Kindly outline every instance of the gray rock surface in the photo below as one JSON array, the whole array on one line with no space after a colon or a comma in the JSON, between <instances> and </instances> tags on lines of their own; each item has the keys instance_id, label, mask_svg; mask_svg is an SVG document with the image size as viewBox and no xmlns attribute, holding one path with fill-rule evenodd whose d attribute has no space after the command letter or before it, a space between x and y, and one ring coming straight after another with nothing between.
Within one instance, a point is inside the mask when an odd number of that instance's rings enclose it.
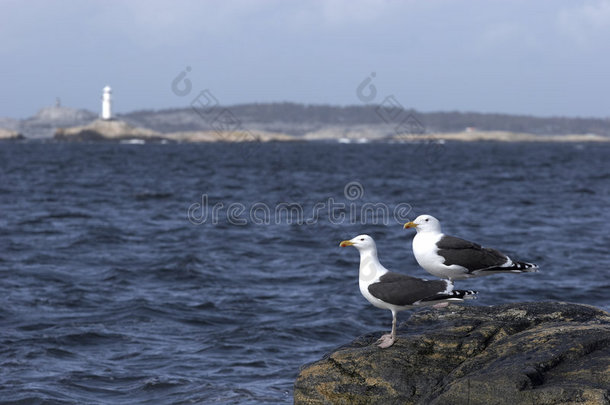
<instances>
[{"instance_id":1,"label":"gray rock surface","mask_svg":"<svg viewBox=\"0 0 610 405\"><path fill-rule=\"evenodd\" d=\"M23 135L18 132L18 131L7 129L0 128L0 140L15 140L24 139Z\"/></svg>"},{"instance_id":2,"label":"gray rock surface","mask_svg":"<svg viewBox=\"0 0 610 405\"><path fill-rule=\"evenodd\" d=\"M415 314L400 328L397 342L388 349L379 349L373 343L383 332L360 337L348 345L337 349L320 360L302 368L295 383L294 400L296 404L588 404L610 404L610 314L590 306L557 302L502 304L491 307L451 306L446 310L425 310Z\"/></svg>"},{"instance_id":3,"label":"gray rock surface","mask_svg":"<svg viewBox=\"0 0 610 405\"><path fill-rule=\"evenodd\" d=\"M161 140L161 134L155 131L149 129L132 126L125 122L120 120L106 120L98 119L86 125L68 128L61 128L56 131L54 138L59 140L72 141L116 140L136 139L153 140Z\"/></svg>"},{"instance_id":4,"label":"gray rock surface","mask_svg":"<svg viewBox=\"0 0 610 405\"><path fill-rule=\"evenodd\" d=\"M90 122L96 118L96 114L89 111L74 108L53 106L43 108L37 112L37 114L29 118L20 121L17 129L28 139L48 139L52 137L57 128L69 127L71 126L84 125Z\"/></svg>"}]
</instances>

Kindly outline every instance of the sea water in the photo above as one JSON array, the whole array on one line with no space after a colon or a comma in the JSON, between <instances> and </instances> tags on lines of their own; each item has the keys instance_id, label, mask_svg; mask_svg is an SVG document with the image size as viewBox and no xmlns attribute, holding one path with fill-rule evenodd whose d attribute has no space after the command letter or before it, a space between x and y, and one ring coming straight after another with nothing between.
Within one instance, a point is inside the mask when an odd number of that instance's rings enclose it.
<instances>
[{"instance_id":1,"label":"sea water","mask_svg":"<svg viewBox=\"0 0 610 405\"><path fill-rule=\"evenodd\" d=\"M230 403L284 403L292 401L292 386L300 366L363 334L391 329L391 313L373 307L359 294L357 278L359 254L353 248L339 248L339 242L365 232L376 239L381 262L390 269L419 277L433 277L418 267L411 252L412 230L403 230L403 223L425 212L439 218L445 232L502 250L514 259L538 263L540 273L498 275L456 282L456 287L479 290L479 300L464 305L489 305L525 301L561 300L609 308L610 145L555 143L340 144L323 143L162 145L31 143L0 143L0 403L45 404ZM402 312L398 321L408 320L408 312Z\"/></svg>"}]
</instances>

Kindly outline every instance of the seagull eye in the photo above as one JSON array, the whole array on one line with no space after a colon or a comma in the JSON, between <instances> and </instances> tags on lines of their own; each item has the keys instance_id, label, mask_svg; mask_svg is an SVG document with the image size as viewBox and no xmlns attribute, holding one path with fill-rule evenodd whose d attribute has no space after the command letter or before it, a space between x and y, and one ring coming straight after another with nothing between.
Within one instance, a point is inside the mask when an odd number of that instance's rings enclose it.
<instances>
[{"instance_id":1,"label":"seagull eye","mask_svg":"<svg viewBox=\"0 0 610 405\"><path fill-rule=\"evenodd\" d=\"M364 241L364 238L359 239L362 241Z\"/></svg>"},{"instance_id":2,"label":"seagull eye","mask_svg":"<svg viewBox=\"0 0 610 405\"><path fill-rule=\"evenodd\" d=\"M427 222L430 220L427 218L424 220Z\"/></svg>"}]
</instances>

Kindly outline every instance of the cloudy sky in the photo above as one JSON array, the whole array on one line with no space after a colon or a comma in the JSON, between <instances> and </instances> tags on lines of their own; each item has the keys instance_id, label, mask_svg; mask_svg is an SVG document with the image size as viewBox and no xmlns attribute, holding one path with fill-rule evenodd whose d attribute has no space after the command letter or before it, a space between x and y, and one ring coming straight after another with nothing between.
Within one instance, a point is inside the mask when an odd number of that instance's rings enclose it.
<instances>
[{"instance_id":1,"label":"cloudy sky","mask_svg":"<svg viewBox=\"0 0 610 405\"><path fill-rule=\"evenodd\" d=\"M456 110L523 114L610 117L610 0L572 1L553 0L459 1L380 1L356 0L296 1L275 0L195 1L0 0L0 117L24 118L35 114L39 108L54 104L57 96L65 106L99 111L101 89L108 83L113 89L117 112L188 106L193 97L206 88L223 104L286 101L348 105L382 101L390 94L404 106L424 111ZM184 95L172 91L172 81L184 70L193 90ZM377 92L372 102L357 96L358 86L374 73L371 83Z\"/></svg>"}]
</instances>

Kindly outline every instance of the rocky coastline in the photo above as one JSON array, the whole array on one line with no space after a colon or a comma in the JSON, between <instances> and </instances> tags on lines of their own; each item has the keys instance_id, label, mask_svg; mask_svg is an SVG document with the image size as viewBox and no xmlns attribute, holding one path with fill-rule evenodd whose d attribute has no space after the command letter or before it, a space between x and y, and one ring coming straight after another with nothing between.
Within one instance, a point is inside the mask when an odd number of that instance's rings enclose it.
<instances>
[{"instance_id":1,"label":"rocky coastline","mask_svg":"<svg viewBox=\"0 0 610 405\"><path fill-rule=\"evenodd\" d=\"M440 133L422 134L416 135L406 134L391 136L383 136L378 130L370 131L363 130L353 131L336 130L331 129L301 136L297 136L266 131L187 131L163 133L144 128L133 126L124 121L116 120L107 121L97 120L85 126L57 129L54 135L54 140L67 141L122 141L132 139L153 142L192 143L233 142L292 142L296 141L315 142L365 143L374 142L409 143L474 142L485 141L508 142L610 142L610 138L598 135L549 135L545 136L522 133L514 133L495 131L484 132Z\"/></svg>"},{"instance_id":2,"label":"rocky coastline","mask_svg":"<svg viewBox=\"0 0 610 405\"><path fill-rule=\"evenodd\" d=\"M20 140L25 139L23 135L17 131L8 129L0 128L0 141L5 140Z\"/></svg>"},{"instance_id":3,"label":"rocky coastline","mask_svg":"<svg viewBox=\"0 0 610 405\"><path fill-rule=\"evenodd\" d=\"M54 139L65 141L100 141L104 140L113 141L117 141L129 139L139 139L153 141L162 139L161 134L152 130L133 126L122 120L106 120L98 119L86 125L67 128L58 128L54 135Z\"/></svg>"},{"instance_id":4,"label":"rocky coastline","mask_svg":"<svg viewBox=\"0 0 610 405\"><path fill-rule=\"evenodd\" d=\"M0 117L0 127L10 131L15 131L27 140L48 140L81 142L98 141L145 143L150 142L175 143L242 142L312 142L367 143L373 142L394 143L492 142L567 142L590 143L610 142L607 120L557 118L553 120L529 117L476 114L444 113L432 114L409 112L411 120L404 125L399 125L380 116L378 109L361 107L308 106L280 103L267 105L259 104L235 106L220 110L227 122L200 114L192 108L155 111L140 111L117 115L114 119L102 120L90 111L59 106L41 108L33 117L20 120ZM0 139L19 138L14 134L2 133ZM464 127L465 123L471 123L475 126Z\"/></svg>"}]
</instances>

